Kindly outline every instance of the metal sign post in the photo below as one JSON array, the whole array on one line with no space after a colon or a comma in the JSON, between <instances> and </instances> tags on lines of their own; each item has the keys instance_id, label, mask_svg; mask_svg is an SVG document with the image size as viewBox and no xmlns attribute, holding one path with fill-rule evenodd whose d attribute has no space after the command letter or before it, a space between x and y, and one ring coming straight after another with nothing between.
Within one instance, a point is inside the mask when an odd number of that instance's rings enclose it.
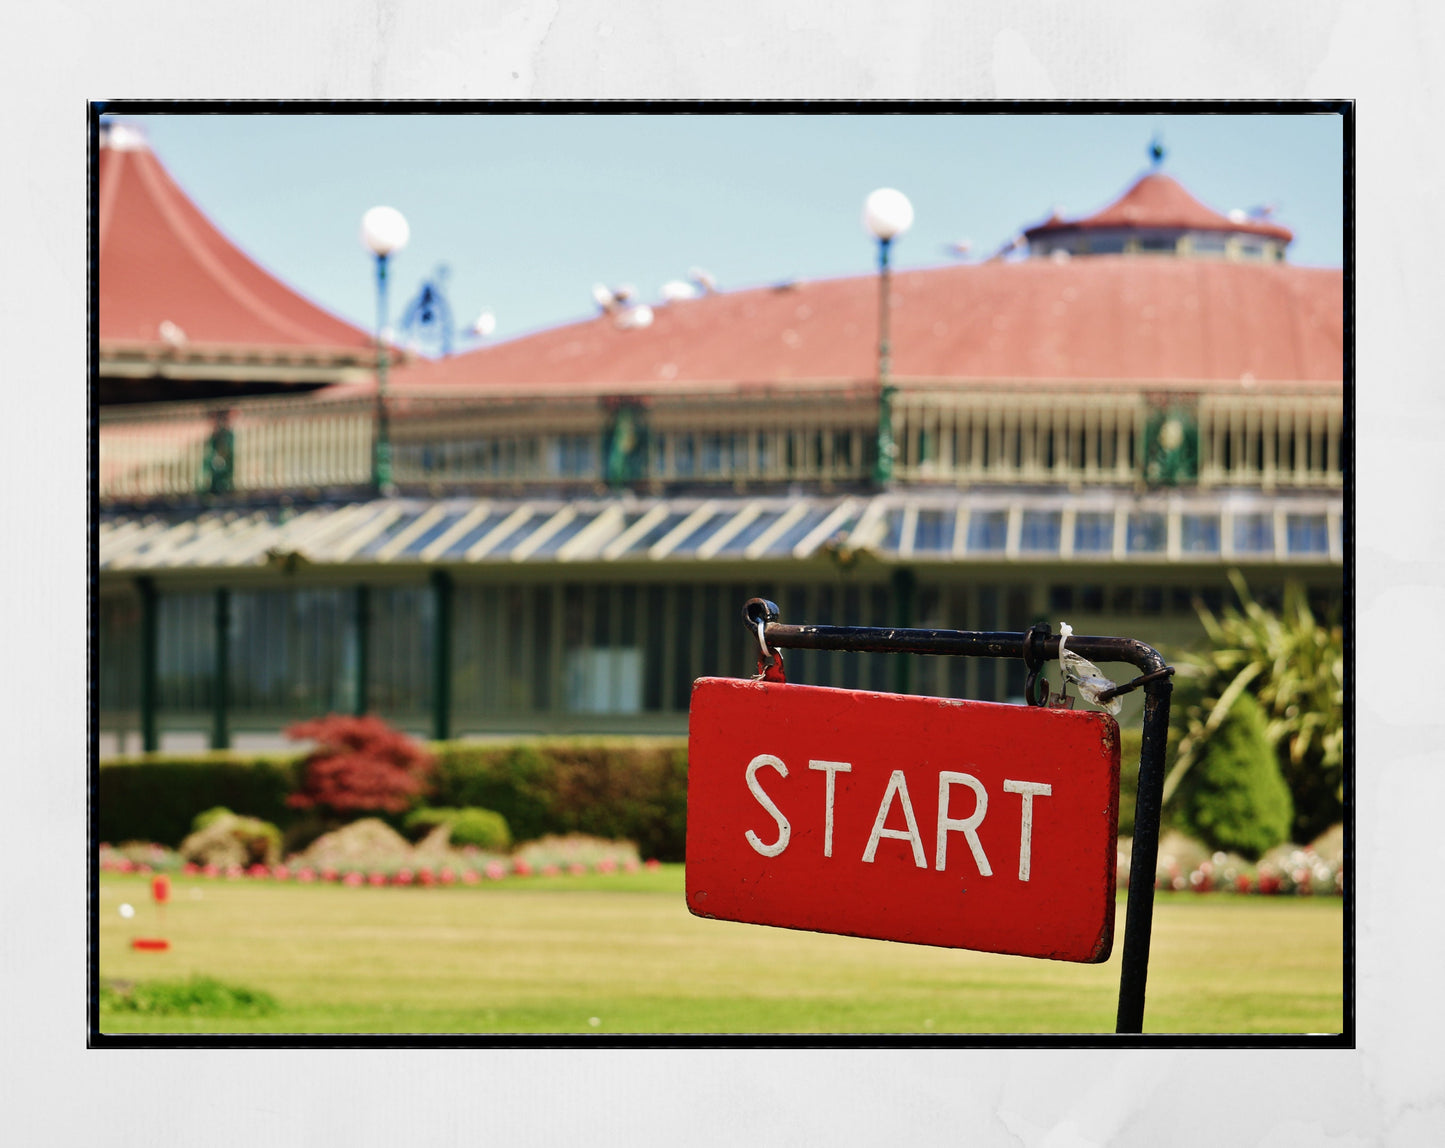
<instances>
[{"instance_id":1,"label":"metal sign post","mask_svg":"<svg viewBox=\"0 0 1445 1148\"><path fill-rule=\"evenodd\" d=\"M1119 749L1116 724L1109 715L1052 705L1038 671L1060 653L1060 638L1041 625L1025 633L782 625L774 603L754 598L744 607L744 621L759 643L759 674L754 680L702 679L695 684L690 722L687 894L689 910L705 917L1084 962L1107 960L1113 940ZM1130 663L1143 672L1136 679L1094 695L1101 702L1141 687L1145 690L1144 722L1116 1033L1142 1033L1172 671L1153 648L1131 638L1069 636L1066 650L1090 661ZM821 688L785 682L782 648L1022 658L1029 670L1025 706Z\"/></svg>"}]
</instances>

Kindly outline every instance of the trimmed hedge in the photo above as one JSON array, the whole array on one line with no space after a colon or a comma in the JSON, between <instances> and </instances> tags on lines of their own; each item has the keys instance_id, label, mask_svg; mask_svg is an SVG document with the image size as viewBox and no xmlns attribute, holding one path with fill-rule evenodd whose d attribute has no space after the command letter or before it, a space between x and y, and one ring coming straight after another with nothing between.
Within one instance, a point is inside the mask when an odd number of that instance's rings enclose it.
<instances>
[{"instance_id":1,"label":"trimmed hedge","mask_svg":"<svg viewBox=\"0 0 1445 1148\"><path fill-rule=\"evenodd\" d=\"M684 858L686 822L686 742L681 739L620 739L598 740L551 739L497 746L471 743L445 743L432 746L437 758L432 799L437 806L477 806L501 813L517 841L532 840L548 834L581 833L614 840L632 840L643 857L675 862Z\"/></svg>"},{"instance_id":2,"label":"trimmed hedge","mask_svg":"<svg viewBox=\"0 0 1445 1148\"><path fill-rule=\"evenodd\" d=\"M192 832L193 821L200 813L218 807L283 826L296 819L296 812L285 805L297 782L297 755L239 755L222 751L191 756L169 755L117 759L101 763L91 808L97 840L105 842L140 840L176 847Z\"/></svg>"},{"instance_id":3,"label":"trimmed hedge","mask_svg":"<svg viewBox=\"0 0 1445 1148\"><path fill-rule=\"evenodd\" d=\"M572 832L635 843L642 857L678 862L684 857L686 814L686 744L684 739L553 739L501 744L450 742L429 745L437 760L428 805L448 808L481 807L503 816L516 842ZM299 820L299 813L285 802L298 783L301 754L248 756L219 752L186 757L175 755L119 759L101 763L93 807L97 838L102 841L147 840L175 847L187 836L198 813L219 806L287 828Z\"/></svg>"}]
</instances>

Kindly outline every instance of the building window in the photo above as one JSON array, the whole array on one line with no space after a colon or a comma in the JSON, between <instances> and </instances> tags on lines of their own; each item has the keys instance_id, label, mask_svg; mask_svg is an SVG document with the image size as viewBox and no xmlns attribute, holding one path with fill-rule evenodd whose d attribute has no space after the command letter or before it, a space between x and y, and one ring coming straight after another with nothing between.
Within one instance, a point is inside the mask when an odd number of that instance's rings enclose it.
<instances>
[{"instance_id":1,"label":"building window","mask_svg":"<svg viewBox=\"0 0 1445 1148\"><path fill-rule=\"evenodd\" d=\"M953 543L954 515L940 510L922 509L918 514L914 540L914 550L937 552L950 550Z\"/></svg>"},{"instance_id":2,"label":"building window","mask_svg":"<svg viewBox=\"0 0 1445 1148\"><path fill-rule=\"evenodd\" d=\"M1049 552L1058 550L1060 541L1061 511L1034 511L1030 510L1023 513L1020 549L1035 552Z\"/></svg>"},{"instance_id":3,"label":"building window","mask_svg":"<svg viewBox=\"0 0 1445 1148\"><path fill-rule=\"evenodd\" d=\"M695 468L695 443L694 436L689 433L673 435L674 463L674 473L680 477L689 477L693 475Z\"/></svg>"},{"instance_id":4,"label":"building window","mask_svg":"<svg viewBox=\"0 0 1445 1148\"><path fill-rule=\"evenodd\" d=\"M170 592L159 595L158 618L157 680L160 708L173 712L205 711L212 704L215 655L215 598L212 592Z\"/></svg>"},{"instance_id":5,"label":"building window","mask_svg":"<svg viewBox=\"0 0 1445 1148\"><path fill-rule=\"evenodd\" d=\"M1191 248L1197 254L1224 255L1227 248L1226 239L1223 234L1215 233L1196 233L1191 238Z\"/></svg>"},{"instance_id":6,"label":"building window","mask_svg":"<svg viewBox=\"0 0 1445 1148\"><path fill-rule=\"evenodd\" d=\"M1184 514L1181 518L1181 549L1187 553L1217 553L1220 548L1220 525L1218 515Z\"/></svg>"},{"instance_id":7,"label":"building window","mask_svg":"<svg viewBox=\"0 0 1445 1148\"><path fill-rule=\"evenodd\" d=\"M1152 236L1139 238L1138 247L1139 251L1146 253L1174 253L1177 248L1177 240L1171 237Z\"/></svg>"},{"instance_id":8,"label":"building window","mask_svg":"<svg viewBox=\"0 0 1445 1148\"><path fill-rule=\"evenodd\" d=\"M583 648L568 652L566 660L566 707L568 712L594 714L617 713L628 714L642 712L642 650L634 648Z\"/></svg>"},{"instance_id":9,"label":"building window","mask_svg":"<svg viewBox=\"0 0 1445 1148\"><path fill-rule=\"evenodd\" d=\"M1075 518L1074 549L1076 553L1111 553L1113 548L1114 516L1112 512L1079 512Z\"/></svg>"},{"instance_id":10,"label":"building window","mask_svg":"<svg viewBox=\"0 0 1445 1148\"><path fill-rule=\"evenodd\" d=\"M552 446L549 461L549 471L553 476L587 478L596 477L599 472L597 441L595 436L582 434L557 436Z\"/></svg>"},{"instance_id":11,"label":"building window","mask_svg":"<svg viewBox=\"0 0 1445 1148\"><path fill-rule=\"evenodd\" d=\"M97 680L100 709L104 715L135 710L140 702L136 669L140 656L140 611L138 598L128 595L99 597L97 604L99 639L96 655Z\"/></svg>"},{"instance_id":12,"label":"building window","mask_svg":"<svg viewBox=\"0 0 1445 1148\"><path fill-rule=\"evenodd\" d=\"M1233 542L1235 551L1241 553L1264 553L1273 552L1274 546L1273 515L1265 513L1237 514L1234 519Z\"/></svg>"},{"instance_id":13,"label":"building window","mask_svg":"<svg viewBox=\"0 0 1445 1148\"><path fill-rule=\"evenodd\" d=\"M268 720L311 717L355 708L355 592L338 589L232 591L230 614L229 649L230 712ZM372 680L387 679L392 667L385 657L398 653L383 637L373 644ZM373 596L371 606L375 629L386 630L385 616L391 602ZM380 697L372 702L380 710Z\"/></svg>"},{"instance_id":14,"label":"building window","mask_svg":"<svg viewBox=\"0 0 1445 1148\"><path fill-rule=\"evenodd\" d=\"M1158 552L1164 550L1166 544L1167 530L1165 514L1157 512L1137 512L1129 514L1126 543L1126 548L1131 553Z\"/></svg>"},{"instance_id":15,"label":"building window","mask_svg":"<svg viewBox=\"0 0 1445 1148\"><path fill-rule=\"evenodd\" d=\"M435 598L425 586L371 588L370 673L368 700L370 706L381 712L414 718L427 713L431 702L432 661L432 640L435 628ZM314 628L321 618L308 616L320 603L306 604L304 591L295 594L296 608L305 611L306 625Z\"/></svg>"},{"instance_id":16,"label":"building window","mask_svg":"<svg viewBox=\"0 0 1445 1148\"><path fill-rule=\"evenodd\" d=\"M968 550L973 551L1001 551L1005 548L1007 536L1007 511L992 511L976 512L970 517L968 536Z\"/></svg>"},{"instance_id":17,"label":"building window","mask_svg":"<svg viewBox=\"0 0 1445 1148\"><path fill-rule=\"evenodd\" d=\"M707 475L716 475L728 473L732 470L731 447L731 438L715 432L703 436L702 459L702 474Z\"/></svg>"},{"instance_id":18,"label":"building window","mask_svg":"<svg viewBox=\"0 0 1445 1148\"><path fill-rule=\"evenodd\" d=\"M1327 516L1320 514L1289 514L1286 519L1286 544L1288 552L1292 554L1327 554L1329 549Z\"/></svg>"}]
</instances>

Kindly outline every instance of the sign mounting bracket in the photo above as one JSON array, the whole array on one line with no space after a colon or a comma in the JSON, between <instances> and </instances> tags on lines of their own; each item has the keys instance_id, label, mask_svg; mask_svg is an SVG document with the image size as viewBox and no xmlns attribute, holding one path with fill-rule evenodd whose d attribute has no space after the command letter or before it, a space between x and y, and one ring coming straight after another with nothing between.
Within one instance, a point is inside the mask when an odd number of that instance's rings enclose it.
<instances>
[{"instance_id":1,"label":"sign mounting bracket","mask_svg":"<svg viewBox=\"0 0 1445 1148\"><path fill-rule=\"evenodd\" d=\"M1142 1034L1167 742L1173 669L1153 647L1133 638L1077 635L1067 638L1068 649L1092 661L1130 664L1142 672L1135 679L1100 694L1101 701L1142 688L1145 694L1142 741L1116 1025L1116 1034ZM752 598L743 607L744 624L760 645L759 676L766 671L782 680L781 648L1023 659L1034 679L1044 662L1058 659L1060 638L1043 625L1022 633L782 624L778 606L765 598ZM1042 701L1027 690L1029 705L1047 705L1047 683Z\"/></svg>"}]
</instances>

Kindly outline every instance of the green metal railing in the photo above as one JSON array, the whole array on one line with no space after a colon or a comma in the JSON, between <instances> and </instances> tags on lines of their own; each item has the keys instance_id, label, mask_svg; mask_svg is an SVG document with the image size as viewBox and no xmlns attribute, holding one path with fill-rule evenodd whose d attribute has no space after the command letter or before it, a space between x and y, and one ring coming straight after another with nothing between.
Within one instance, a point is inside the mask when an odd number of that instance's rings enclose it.
<instances>
[{"instance_id":1,"label":"green metal railing","mask_svg":"<svg viewBox=\"0 0 1445 1148\"><path fill-rule=\"evenodd\" d=\"M1113 485L1244 486L1337 489L1343 486L1343 400L1339 394L1174 397L1164 406L1138 394L1079 395L913 387L899 387L887 405L896 449L890 478L900 484L992 485L1018 483L1079 487ZM98 494L102 501L187 499L198 496L363 488L373 483L376 418L374 403L365 397L334 401L256 400L103 412L100 420ZM839 386L833 390L770 396L662 396L628 408L626 485L656 488L678 484L866 483L874 476L881 418L876 397ZM514 488L526 484L618 485L619 417L605 398L575 396L549 400L405 399L390 406L391 474L400 488L428 491Z\"/></svg>"}]
</instances>

